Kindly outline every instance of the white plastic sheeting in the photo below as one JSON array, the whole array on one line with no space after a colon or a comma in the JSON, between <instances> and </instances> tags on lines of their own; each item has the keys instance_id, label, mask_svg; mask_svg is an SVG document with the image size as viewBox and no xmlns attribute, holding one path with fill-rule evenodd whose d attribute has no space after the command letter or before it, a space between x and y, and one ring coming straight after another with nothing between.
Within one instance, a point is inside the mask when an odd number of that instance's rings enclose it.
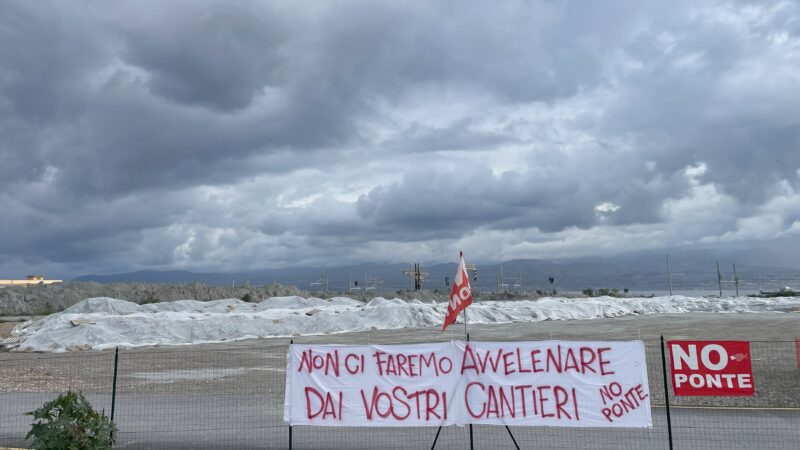
<instances>
[{"instance_id":1,"label":"white plastic sheeting","mask_svg":"<svg viewBox=\"0 0 800 450\"><path fill-rule=\"evenodd\" d=\"M370 330L441 326L446 305L410 300L376 298L366 303L343 297L328 299L293 297L273 297L254 304L234 299L207 301L186 300L141 305L112 298L95 298L87 299L63 311L20 326L15 332L25 339L16 350L60 352L80 348L103 348L208 343L267 337L328 334ZM533 300L477 302L469 307L469 322L482 324L555 320L584 320L644 314L704 312L787 312L800 310L800 297L776 298L714 298L674 296L646 298L544 298Z\"/></svg>"}]
</instances>

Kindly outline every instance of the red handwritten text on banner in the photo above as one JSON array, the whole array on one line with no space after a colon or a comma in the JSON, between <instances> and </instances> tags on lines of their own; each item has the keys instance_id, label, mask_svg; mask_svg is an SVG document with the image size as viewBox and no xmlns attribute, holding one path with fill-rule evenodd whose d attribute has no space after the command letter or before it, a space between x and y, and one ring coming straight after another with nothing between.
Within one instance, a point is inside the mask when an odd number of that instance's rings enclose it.
<instances>
[{"instance_id":1,"label":"red handwritten text on banner","mask_svg":"<svg viewBox=\"0 0 800 450\"><path fill-rule=\"evenodd\" d=\"M295 425L346 426L425 426L477 424L542 425L581 427L651 427L649 393L643 346L641 342L469 342L454 341L433 344L360 346L290 345L287 364L287 382L284 417L286 422Z\"/></svg>"}]
</instances>

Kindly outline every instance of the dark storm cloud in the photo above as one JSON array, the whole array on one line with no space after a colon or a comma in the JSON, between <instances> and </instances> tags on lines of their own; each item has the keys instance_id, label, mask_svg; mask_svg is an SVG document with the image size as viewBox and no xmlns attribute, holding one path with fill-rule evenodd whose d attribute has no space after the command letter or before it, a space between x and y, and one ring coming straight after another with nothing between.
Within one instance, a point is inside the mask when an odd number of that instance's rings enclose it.
<instances>
[{"instance_id":1,"label":"dark storm cloud","mask_svg":"<svg viewBox=\"0 0 800 450\"><path fill-rule=\"evenodd\" d=\"M773 239L798 231L800 203L800 78L800 8L792 2L505 2L303 2L8 2L0 10L0 214L2 271L41 267L69 272L154 267L242 268L255 265L324 264L344 254L348 262L424 257L437 259L452 246L468 245L487 260L504 256L548 256L524 252L604 252L615 242L660 246ZM474 241L478 229L486 242Z\"/></svg>"},{"instance_id":2,"label":"dark storm cloud","mask_svg":"<svg viewBox=\"0 0 800 450\"><path fill-rule=\"evenodd\" d=\"M290 73L281 73L281 68L287 65L289 55L281 55L281 47L287 44L288 30L275 11L265 8L257 14L244 4L220 4L197 8L186 4L163 5L170 10L165 15L183 16L176 20L168 20L169 27L162 21L155 21L144 27L127 27L124 20L116 22L123 28L123 59L151 73L148 86L155 93L183 104L203 106L224 111L233 111L245 108L266 88L285 84ZM184 17L182 11L188 12Z\"/></svg>"}]
</instances>

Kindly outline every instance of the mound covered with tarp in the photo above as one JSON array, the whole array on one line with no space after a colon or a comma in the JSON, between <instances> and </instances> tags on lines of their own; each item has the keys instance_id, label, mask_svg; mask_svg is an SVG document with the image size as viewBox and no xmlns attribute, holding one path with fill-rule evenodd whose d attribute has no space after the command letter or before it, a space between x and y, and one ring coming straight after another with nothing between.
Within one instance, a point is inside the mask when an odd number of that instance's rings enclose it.
<instances>
[{"instance_id":1,"label":"mound covered with tarp","mask_svg":"<svg viewBox=\"0 0 800 450\"><path fill-rule=\"evenodd\" d=\"M370 330L441 326L445 310L445 303L379 298L364 302L344 297L325 299L292 296L267 298L257 303L249 303L236 299L207 301L185 300L141 305L123 300L104 297L86 299L60 312L19 326L14 332L25 340L14 350L58 352L79 349L95 349L222 342L245 339L287 336L330 334ZM469 307L469 322L483 324L553 320L586 320L642 314L705 312L767 312L780 313L800 310L800 297L766 299L746 298L713 298L673 296L646 298L622 298L602 297L573 299L550 297L534 300L478 302Z\"/></svg>"}]
</instances>

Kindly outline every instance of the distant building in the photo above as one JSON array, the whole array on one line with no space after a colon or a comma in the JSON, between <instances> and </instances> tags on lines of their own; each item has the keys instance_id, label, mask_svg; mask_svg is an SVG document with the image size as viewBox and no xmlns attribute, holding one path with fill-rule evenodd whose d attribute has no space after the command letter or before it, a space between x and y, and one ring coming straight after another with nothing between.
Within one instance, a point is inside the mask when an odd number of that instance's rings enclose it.
<instances>
[{"instance_id":1,"label":"distant building","mask_svg":"<svg viewBox=\"0 0 800 450\"><path fill-rule=\"evenodd\" d=\"M0 286L10 286L21 285L25 286L33 284L47 284L60 283L64 280L51 280L45 279L45 275L27 275L25 280L20 280L8 279L6 280L0 279Z\"/></svg>"}]
</instances>

